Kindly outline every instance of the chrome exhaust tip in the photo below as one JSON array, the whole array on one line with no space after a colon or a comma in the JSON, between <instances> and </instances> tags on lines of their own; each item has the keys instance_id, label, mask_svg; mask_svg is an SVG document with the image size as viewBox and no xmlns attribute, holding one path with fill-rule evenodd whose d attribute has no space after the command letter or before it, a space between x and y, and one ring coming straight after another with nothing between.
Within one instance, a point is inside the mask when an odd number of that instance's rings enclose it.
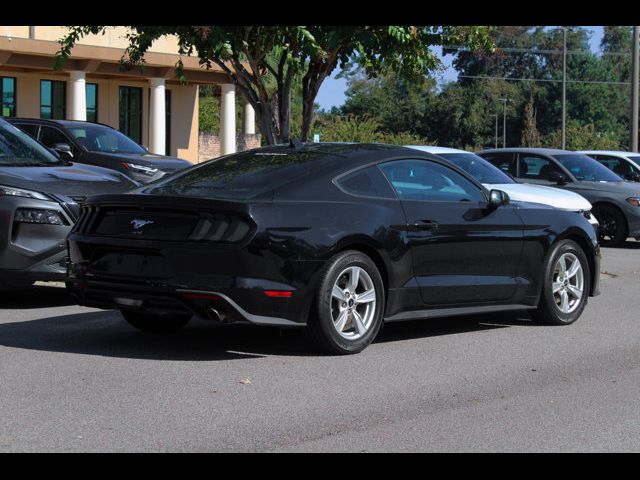
<instances>
[{"instance_id":1,"label":"chrome exhaust tip","mask_svg":"<svg viewBox=\"0 0 640 480\"><path fill-rule=\"evenodd\" d=\"M222 322L223 321L223 317L216 309L212 308L208 308L206 312L209 319L216 321Z\"/></svg>"}]
</instances>

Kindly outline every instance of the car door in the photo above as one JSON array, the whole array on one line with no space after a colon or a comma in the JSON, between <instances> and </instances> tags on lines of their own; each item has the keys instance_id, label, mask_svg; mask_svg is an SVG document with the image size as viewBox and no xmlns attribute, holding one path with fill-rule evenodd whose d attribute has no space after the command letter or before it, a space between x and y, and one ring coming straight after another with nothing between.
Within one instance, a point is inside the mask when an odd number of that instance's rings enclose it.
<instances>
[{"instance_id":1,"label":"car door","mask_svg":"<svg viewBox=\"0 0 640 480\"><path fill-rule=\"evenodd\" d=\"M523 237L523 225L512 204L490 209L483 189L467 177L445 165L434 161L422 159L401 159L380 164L381 169L397 193L406 216L408 241L412 252L415 280L419 286L424 304L430 307L477 304L501 301L507 302L513 297L517 283L517 271L522 249Z\"/></svg>"}]
</instances>

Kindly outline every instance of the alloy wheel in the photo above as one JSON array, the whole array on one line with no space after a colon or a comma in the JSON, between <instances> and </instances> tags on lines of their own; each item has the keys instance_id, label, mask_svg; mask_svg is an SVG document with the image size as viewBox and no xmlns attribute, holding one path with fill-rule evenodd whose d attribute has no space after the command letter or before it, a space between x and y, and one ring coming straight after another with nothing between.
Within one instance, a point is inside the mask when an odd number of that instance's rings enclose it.
<instances>
[{"instance_id":1,"label":"alloy wheel","mask_svg":"<svg viewBox=\"0 0 640 480\"><path fill-rule=\"evenodd\" d=\"M571 313L577 309L582 300L584 292L584 271L580 262L576 255L572 253L564 253L557 260L552 278L552 289L554 300L558 309L565 314Z\"/></svg>"},{"instance_id":2,"label":"alloy wheel","mask_svg":"<svg viewBox=\"0 0 640 480\"><path fill-rule=\"evenodd\" d=\"M368 273L363 268L356 266L350 266L341 272L334 284L332 289L331 310L333 325L338 334L347 340L356 340L364 336L373 324L376 311L376 291L373 281Z\"/></svg>"}]
</instances>

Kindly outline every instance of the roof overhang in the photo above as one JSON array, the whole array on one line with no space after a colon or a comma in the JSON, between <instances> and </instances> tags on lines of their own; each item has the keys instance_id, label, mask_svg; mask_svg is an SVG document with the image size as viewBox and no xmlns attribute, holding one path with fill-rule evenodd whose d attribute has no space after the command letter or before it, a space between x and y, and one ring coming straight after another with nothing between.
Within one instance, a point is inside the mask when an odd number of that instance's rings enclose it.
<instances>
[{"instance_id":1,"label":"roof overhang","mask_svg":"<svg viewBox=\"0 0 640 480\"><path fill-rule=\"evenodd\" d=\"M210 69L201 66L197 57L185 56L154 52L147 52L144 57L145 65L128 67L122 64L123 49L107 47L77 44L73 49L61 72L54 70L54 56L60 49L59 42L0 36L0 68L18 71L45 72L52 73L74 71L83 71L96 77L130 79L164 78L169 81L179 81L175 66L182 57L184 79L188 82L200 84L218 84L231 82L228 76L218 65L211 65Z\"/></svg>"}]
</instances>

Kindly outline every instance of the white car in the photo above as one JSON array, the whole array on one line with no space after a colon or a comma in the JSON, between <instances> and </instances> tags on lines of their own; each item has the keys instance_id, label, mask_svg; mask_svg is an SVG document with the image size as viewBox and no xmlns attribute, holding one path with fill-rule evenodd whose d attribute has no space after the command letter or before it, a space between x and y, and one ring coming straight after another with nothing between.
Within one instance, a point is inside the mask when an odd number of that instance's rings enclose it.
<instances>
[{"instance_id":1,"label":"white car","mask_svg":"<svg viewBox=\"0 0 640 480\"><path fill-rule=\"evenodd\" d=\"M563 210L580 212L584 214L592 225L597 229L598 222L591 213L592 204L581 195L573 192L548 186L518 183L511 177L501 170L477 155L468 151L443 147L427 146L405 145L405 147L412 148L436 155L452 163L465 171L489 189L495 189L503 191L514 201L522 201L549 205Z\"/></svg>"},{"instance_id":2,"label":"white car","mask_svg":"<svg viewBox=\"0 0 640 480\"><path fill-rule=\"evenodd\" d=\"M613 151L599 150L589 150L577 152L590 156L625 180L630 181L640 181L640 153L634 152Z\"/></svg>"}]
</instances>

